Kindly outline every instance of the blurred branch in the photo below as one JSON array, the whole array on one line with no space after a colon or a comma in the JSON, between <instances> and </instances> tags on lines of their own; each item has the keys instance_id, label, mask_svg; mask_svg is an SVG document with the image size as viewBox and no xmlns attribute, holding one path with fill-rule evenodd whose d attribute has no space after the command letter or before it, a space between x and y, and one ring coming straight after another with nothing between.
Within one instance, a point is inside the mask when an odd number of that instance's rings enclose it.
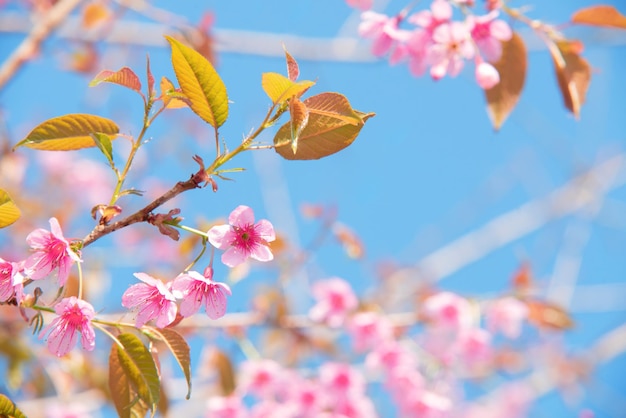
<instances>
[{"instance_id":1,"label":"blurred branch","mask_svg":"<svg viewBox=\"0 0 626 418\"><path fill-rule=\"evenodd\" d=\"M215 45L218 52L225 52L252 55L284 57L283 44L287 45L291 54L302 60L352 62L373 62L378 60L370 51L371 47L370 43L355 36L338 36L331 38L318 38L304 37L286 33L272 33L252 31L221 29L215 28L212 32L216 41ZM82 27L79 18L73 17L66 20L56 33L61 38L83 41L101 41L112 44L160 47L166 47L166 43L163 39L163 34L170 32L176 27L181 28L180 20L169 24L120 20L114 22L109 33L105 36L87 31ZM573 28L573 37L583 39L587 46L597 45L604 46L626 46L626 35L625 31L597 28ZM31 23L28 17L22 13L12 12L0 13L0 32L11 33L24 33L30 31ZM545 45L528 29L519 30L529 50L546 50ZM164 13L159 13L157 17L162 18ZM127 7L126 2L119 2Z\"/></svg>"},{"instance_id":2,"label":"blurred branch","mask_svg":"<svg viewBox=\"0 0 626 418\"><path fill-rule=\"evenodd\" d=\"M399 270L396 275L420 276L429 281L436 282L456 272L462 268L484 257L491 252L525 236L539 229L548 223L582 210L587 210L600 203L606 193L626 183L624 172L626 164L626 154L618 154L575 177L566 184L544 197L536 199L493 219L481 227L455 240L425 257L412 267Z\"/></svg>"},{"instance_id":3,"label":"blurred branch","mask_svg":"<svg viewBox=\"0 0 626 418\"><path fill-rule=\"evenodd\" d=\"M29 60L37 51L40 45L66 18L79 4L81 0L60 0L49 10L48 10L33 27L31 20L22 15L21 22L23 24L21 32L29 33L28 37L24 40L4 62L0 68L0 91L25 62ZM0 26L3 32L7 26L12 26L6 20L3 15L0 19Z\"/></svg>"}]
</instances>

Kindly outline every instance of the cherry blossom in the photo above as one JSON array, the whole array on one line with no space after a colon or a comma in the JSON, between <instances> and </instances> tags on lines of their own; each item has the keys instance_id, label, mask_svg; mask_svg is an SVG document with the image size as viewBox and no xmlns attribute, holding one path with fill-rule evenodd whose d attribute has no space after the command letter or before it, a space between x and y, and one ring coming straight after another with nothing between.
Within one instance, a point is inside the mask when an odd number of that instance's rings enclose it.
<instances>
[{"instance_id":1,"label":"cherry blossom","mask_svg":"<svg viewBox=\"0 0 626 418\"><path fill-rule=\"evenodd\" d=\"M433 322L434 327L451 328L464 328L469 326L472 322L472 311L471 306L467 300L451 292L441 292L427 298L423 304L423 312L428 319Z\"/></svg>"},{"instance_id":2,"label":"cherry blossom","mask_svg":"<svg viewBox=\"0 0 626 418\"><path fill-rule=\"evenodd\" d=\"M38 280L45 277L54 270L58 268L58 281L60 286L64 285L69 275L70 269L73 263L81 261L79 256L71 247L69 243L64 237L57 218L52 217L49 221L51 228L50 232L44 229L38 229L30 233L27 237L27 242L35 252L24 261L24 265L25 275L29 276L32 280Z\"/></svg>"},{"instance_id":3,"label":"cherry blossom","mask_svg":"<svg viewBox=\"0 0 626 418\"><path fill-rule=\"evenodd\" d=\"M487 327L491 332L500 332L507 337L513 339L517 338L521 333L522 326L524 321L528 316L529 312L528 306L516 298L510 297L506 297L497 300L490 304L486 309L485 315Z\"/></svg>"},{"instance_id":4,"label":"cherry blossom","mask_svg":"<svg viewBox=\"0 0 626 418\"><path fill-rule=\"evenodd\" d=\"M469 15L467 21L470 28L471 36L478 48L482 56L489 62L495 62L500 59L502 52L502 42L507 41L512 38L512 30L506 22L497 18L499 13L496 9L486 15L482 16Z\"/></svg>"},{"instance_id":5,"label":"cherry blossom","mask_svg":"<svg viewBox=\"0 0 626 418\"><path fill-rule=\"evenodd\" d=\"M162 328L173 322L176 316L177 307L175 301L175 297L163 282L144 273L135 273L134 276L143 282L130 286L124 293L122 297L122 305L127 308L137 311L136 321L135 323L136 327L140 327L152 319L156 319L156 326Z\"/></svg>"},{"instance_id":6,"label":"cherry blossom","mask_svg":"<svg viewBox=\"0 0 626 418\"><path fill-rule=\"evenodd\" d=\"M433 79L438 80L447 75L454 77L459 74L464 65L464 60L471 59L474 55L474 48L470 39L470 34L466 25L460 22L442 23L434 29L432 37L434 43L430 49L428 58L431 65L430 73Z\"/></svg>"},{"instance_id":7,"label":"cherry blossom","mask_svg":"<svg viewBox=\"0 0 626 418\"><path fill-rule=\"evenodd\" d=\"M274 360L266 359L260 360L252 360L244 362L241 366L239 375L240 377L239 389L244 393L248 393L253 394L260 398L265 398L272 397L281 390L281 385L283 377L284 371L281 365Z\"/></svg>"},{"instance_id":8,"label":"cherry blossom","mask_svg":"<svg viewBox=\"0 0 626 418\"><path fill-rule=\"evenodd\" d=\"M374 312L359 312L350 318L348 325L348 333L352 336L355 351L360 352L379 346L383 342L391 339L393 332L392 324L387 318Z\"/></svg>"},{"instance_id":9,"label":"cherry blossom","mask_svg":"<svg viewBox=\"0 0 626 418\"><path fill-rule=\"evenodd\" d=\"M358 31L360 35L365 38L373 39L372 49L372 53L377 56L383 56L391 49L395 41L405 37L405 31L400 30L398 26L401 16L397 16L391 17L384 14L378 13L371 11L366 11L361 14L361 23L359 24Z\"/></svg>"},{"instance_id":10,"label":"cherry blossom","mask_svg":"<svg viewBox=\"0 0 626 418\"><path fill-rule=\"evenodd\" d=\"M488 63L483 61L476 65L475 76L477 84L482 88L487 90L493 87L499 83L500 79L499 73L496 68L492 65Z\"/></svg>"},{"instance_id":11,"label":"cherry blossom","mask_svg":"<svg viewBox=\"0 0 626 418\"><path fill-rule=\"evenodd\" d=\"M222 262L229 267L234 267L244 262L247 258L251 258L261 262L272 261L273 255L269 247L268 243L275 240L275 234L273 226L268 220L262 219L255 224L254 214L251 208L243 205L240 205L231 212L228 225L223 225L213 226L208 232L208 238L210 243L218 249L226 250L221 258Z\"/></svg>"},{"instance_id":12,"label":"cherry blossom","mask_svg":"<svg viewBox=\"0 0 626 418\"><path fill-rule=\"evenodd\" d=\"M426 29L429 34L432 34L436 27L442 24L450 21L453 13L452 7L448 1L444 0L434 0L431 4L430 10L422 10L408 17L407 21L411 23Z\"/></svg>"},{"instance_id":13,"label":"cherry blossom","mask_svg":"<svg viewBox=\"0 0 626 418\"><path fill-rule=\"evenodd\" d=\"M207 402L207 418L247 418L249 415L240 397L236 395L232 395L227 397L217 396L210 398Z\"/></svg>"},{"instance_id":14,"label":"cherry blossom","mask_svg":"<svg viewBox=\"0 0 626 418\"><path fill-rule=\"evenodd\" d=\"M203 275L195 271L190 271L180 275L174 280L171 286L172 292L178 299L182 299L180 306L180 314L184 317L188 317L194 314L204 305L207 315L212 319L217 319L225 315L227 304L227 296L232 295L230 287L224 283L212 281L213 271L212 267L207 267Z\"/></svg>"},{"instance_id":15,"label":"cherry blossom","mask_svg":"<svg viewBox=\"0 0 626 418\"><path fill-rule=\"evenodd\" d=\"M21 302L23 298L23 282L24 278L20 271L20 268L18 263L6 261L0 258L0 302L6 302L15 296L17 303Z\"/></svg>"},{"instance_id":16,"label":"cherry blossom","mask_svg":"<svg viewBox=\"0 0 626 418\"><path fill-rule=\"evenodd\" d=\"M47 326L40 332L40 339L50 331L47 340L47 346L50 352L59 357L63 356L69 352L74 346L77 340L77 332L81 333L81 344L85 350L92 351L95 346L95 333L91 321L95 315L95 311L91 304L85 301L72 296L72 297L62 299L59 303L55 305L55 311L58 316Z\"/></svg>"},{"instance_id":17,"label":"cherry blossom","mask_svg":"<svg viewBox=\"0 0 626 418\"><path fill-rule=\"evenodd\" d=\"M367 10L371 9L373 4L373 0L346 0L346 3L351 7L356 8L362 10Z\"/></svg>"},{"instance_id":18,"label":"cherry blossom","mask_svg":"<svg viewBox=\"0 0 626 418\"><path fill-rule=\"evenodd\" d=\"M343 279L334 277L329 279L318 281L312 287L312 293L317 302L309 311L309 316L313 321L320 322L324 322L331 327L338 327L342 325L348 313L355 309L358 304L358 300L349 283Z\"/></svg>"},{"instance_id":19,"label":"cherry blossom","mask_svg":"<svg viewBox=\"0 0 626 418\"><path fill-rule=\"evenodd\" d=\"M347 398L351 394L356 395L364 393L366 384L365 379L362 374L349 364L331 362L322 364L319 369L319 379L320 383L332 399L332 401L340 401Z\"/></svg>"},{"instance_id":20,"label":"cherry blossom","mask_svg":"<svg viewBox=\"0 0 626 418\"><path fill-rule=\"evenodd\" d=\"M392 374L396 369L407 370L415 368L415 360L413 355L398 340L390 340L380 344L371 352L366 356L365 364L368 369L374 371L384 371L387 375Z\"/></svg>"}]
</instances>

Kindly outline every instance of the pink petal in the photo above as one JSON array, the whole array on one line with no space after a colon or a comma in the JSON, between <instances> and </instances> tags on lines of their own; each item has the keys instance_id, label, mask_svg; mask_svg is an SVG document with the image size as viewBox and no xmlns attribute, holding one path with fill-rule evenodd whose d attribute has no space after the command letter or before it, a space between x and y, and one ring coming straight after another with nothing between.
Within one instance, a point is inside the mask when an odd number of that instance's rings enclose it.
<instances>
[{"instance_id":1,"label":"pink petal","mask_svg":"<svg viewBox=\"0 0 626 418\"><path fill-rule=\"evenodd\" d=\"M265 262L273 260L273 255L271 251L268 246L262 245L257 245L252 251L250 255L250 257L258 261Z\"/></svg>"},{"instance_id":2,"label":"pink petal","mask_svg":"<svg viewBox=\"0 0 626 418\"><path fill-rule=\"evenodd\" d=\"M229 216L229 223L234 226L243 227L254 224L254 214L253 210L249 207L244 205L240 205L231 212Z\"/></svg>"},{"instance_id":3,"label":"pink petal","mask_svg":"<svg viewBox=\"0 0 626 418\"><path fill-rule=\"evenodd\" d=\"M47 344L49 350L53 353L59 357L63 356L69 352L73 348L76 343L77 338L75 329L70 327L66 328L59 327L55 327L52 331L48 337Z\"/></svg>"},{"instance_id":4,"label":"pink petal","mask_svg":"<svg viewBox=\"0 0 626 418\"><path fill-rule=\"evenodd\" d=\"M50 232L44 229L39 228L33 231L27 236L26 240L29 246L35 249L45 248L50 239Z\"/></svg>"},{"instance_id":5,"label":"pink petal","mask_svg":"<svg viewBox=\"0 0 626 418\"><path fill-rule=\"evenodd\" d=\"M272 224L268 220L262 219L255 225L254 230L259 234L261 238L268 242L274 241L276 236L275 237L275 232Z\"/></svg>"},{"instance_id":6,"label":"pink petal","mask_svg":"<svg viewBox=\"0 0 626 418\"><path fill-rule=\"evenodd\" d=\"M451 6L448 1L442 0L435 0L431 5L432 14L434 18L438 21L445 21L449 20L452 16L453 11Z\"/></svg>"},{"instance_id":7,"label":"pink petal","mask_svg":"<svg viewBox=\"0 0 626 418\"><path fill-rule=\"evenodd\" d=\"M383 33L378 37L374 40L372 47L372 53L376 56L381 56L387 53L393 43L393 39L386 34Z\"/></svg>"},{"instance_id":8,"label":"pink petal","mask_svg":"<svg viewBox=\"0 0 626 418\"><path fill-rule=\"evenodd\" d=\"M505 21L501 20L494 20L490 26L490 30L491 36L501 41L506 41L512 38L512 31L509 25Z\"/></svg>"},{"instance_id":9,"label":"pink petal","mask_svg":"<svg viewBox=\"0 0 626 418\"><path fill-rule=\"evenodd\" d=\"M156 327L163 328L173 322L176 317L177 307L175 303L169 302L161 311L156 321Z\"/></svg>"},{"instance_id":10,"label":"pink petal","mask_svg":"<svg viewBox=\"0 0 626 418\"><path fill-rule=\"evenodd\" d=\"M221 261L227 266L232 268L244 262L247 258L247 254L246 254L235 247L230 247L222 254Z\"/></svg>"},{"instance_id":11,"label":"pink petal","mask_svg":"<svg viewBox=\"0 0 626 418\"><path fill-rule=\"evenodd\" d=\"M84 349L88 351L92 351L95 347L95 333L91 323L86 323L81 329L81 343Z\"/></svg>"},{"instance_id":12,"label":"pink petal","mask_svg":"<svg viewBox=\"0 0 626 418\"><path fill-rule=\"evenodd\" d=\"M207 295L205 308L208 316L212 319L217 319L221 317L225 314L227 306L227 301L225 293L221 287L215 286L209 294Z\"/></svg>"},{"instance_id":13,"label":"pink petal","mask_svg":"<svg viewBox=\"0 0 626 418\"><path fill-rule=\"evenodd\" d=\"M231 244L233 237L230 225L220 225L216 226L213 226L207 233L209 241L213 246L219 249L223 249Z\"/></svg>"},{"instance_id":14,"label":"pink petal","mask_svg":"<svg viewBox=\"0 0 626 418\"><path fill-rule=\"evenodd\" d=\"M67 242L64 237L59 223L57 219L53 217L49 219L49 222L51 227L51 231L52 233L56 238L65 242Z\"/></svg>"}]
</instances>

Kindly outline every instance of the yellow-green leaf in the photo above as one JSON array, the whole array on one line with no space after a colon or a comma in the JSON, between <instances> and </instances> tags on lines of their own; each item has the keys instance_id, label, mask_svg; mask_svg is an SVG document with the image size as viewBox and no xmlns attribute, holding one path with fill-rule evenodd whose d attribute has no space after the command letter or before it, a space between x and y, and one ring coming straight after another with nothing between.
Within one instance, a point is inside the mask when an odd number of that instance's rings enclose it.
<instances>
[{"instance_id":1,"label":"yellow-green leaf","mask_svg":"<svg viewBox=\"0 0 626 418\"><path fill-rule=\"evenodd\" d=\"M86 114L69 114L63 116L52 118L42 123L33 129L27 136L14 146L14 149L21 146L40 150L63 151L82 149L97 146L91 135L97 133L102 133L114 138L119 132L119 128L116 123L109 119L94 115Z\"/></svg>"},{"instance_id":2,"label":"yellow-green leaf","mask_svg":"<svg viewBox=\"0 0 626 418\"><path fill-rule=\"evenodd\" d=\"M26 416L9 398L2 394L0 394L0 417L19 418L26 418Z\"/></svg>"},{"instance_id":3,"label":"yellow-green leaf","mask_svg":"<svg viewBox=\"0 0 626 418\"><path fill-rule=\"evenodd\" d=\"M123 349L116 345L119 363L130 383L133 389L137 394L147 405L154 412L159 401L160 391L160 381L157 369L151 354L139 338L133 334L126 333L118 336L117 338L124 347Z\"/></svg>"},{"instance_id":4,"label":"yellow-green leaf","mask_svg":"<svg viewBox=\"0 0 626 418\"><path fill-rule=\"evenodd\" d=\"M90 88L103 82L107 82L117 84L126 87L139 93L141 93L141 83L138 77L133 70L127 67L124 67L118 71L102 70L89 84Z\"/></svg>"},{"instance_id":5,"label":"yellow-green leaf","mask_svg":"<svg viewBox=\"0 0 626 418\"><path fill-rule=\"evenodd\" d=\"M190 108L202 119L216 128L222 125L228 117L228 100L226 88L222 80L210 62L198 52L171 37L165 36L172 48L172 64L181 89L190 102Z\"/></svg>"},{"instance_id":6,"label":"yellow-green leaf","mask_svg":"<svg viewBox=\"0 0 626 418\"><path fill-rule=\"evenodd\" d=\"M189 107L190 102L188 98L174 86L172 82L166 77L162 77L160 84L161 92L161 98L166 108L171 109Z\"/></svg>"},{"instance_id":7,"label":"yellow-green leaf","mask_svg":"<svg viewBox=\"0 0 626 418\"><path fill-rule=\"evenodd\" d=\"M304 80L299 82L295 82L284 76L278 73L270 73L262 73L262 86L265 92L274 104L282 103L294 96L299 97L311 87L315 82Z\"/></svg>"},{"instance_id":8,"label":"yellow-green leaf","mask_svg":"<svg viewBox=\"0 0 626 418\"><path fill-rule=\"evenodd\" d=\"M0 189L0 228L4 228L12 224L20 218L21 214L19 209L6 191Z\"/></svg>"},{"instance_id":9,"label":"yellow-green leaf","mask_svg":"<svg viewBox=\"0 0 626 418\"><path fill-rule=\"evenodd\" d=\"M173 330L168 328L161 329L155 328L149 328L149 336L155 336L166 345L173 355L184 374L187 382L188 388L187 399L189 399L191 391L191 374L190 349L186 341L180 334Z\"/></svg>"},{"instance_id":10,"label":"yellow-green leaf","mask_svg":"<svg viewBox=\"0 0 626 418\"><path fill-rule=\"evenodd\" d=\"M502 54L500 60L492 64L498 70L500 77L500 82L490 89L485 90L488 114L495 130L499 130L502 125L516 106L522 92L525 82L527 62L527 54L525 45L523 40L517 33L513 33L512 39L502 43Z\"/></svg>"},{"instance_id":11,"label":"yellow-green leaf","mask_svg":"<svg viewBox=\"0 0 626 418\"><path fill-rule=\"evenodd\" d=\"M318 159L335 153L349 146L357 137L365 122L375 113L364 113L352 109L348 101L343 95L336 93L324 93L307 99L303 102L306 106L309 113L308 122L299 134L296 153L292 148L292 134L291 121L283 125L275 135L274 142L276 152L286 159L295 160L305 160Z\"/></svg>"}]
</instances>

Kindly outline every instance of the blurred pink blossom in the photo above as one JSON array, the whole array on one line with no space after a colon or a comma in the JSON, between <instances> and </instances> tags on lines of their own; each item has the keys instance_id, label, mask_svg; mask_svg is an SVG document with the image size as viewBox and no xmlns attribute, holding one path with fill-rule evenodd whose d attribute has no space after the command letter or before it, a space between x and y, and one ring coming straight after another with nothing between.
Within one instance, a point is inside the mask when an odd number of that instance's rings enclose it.
<instances>
[{"instance_id":1,"label":"blurred pink blossom","mask_svg":"<svg viewBox=\"0 0 626 418\"><path fill-rule=\"evenodd\" d=\"M358 300L349 283L342 279L337 277L319 281L313 284L312 289L312 293L317 302L309 311L309 317L314 321L319 322L323 322L332 327L338 327L343 324L348 313L355 309L358 305Z\"/></svg>"},{"instance_id":2,"label":"blurred pink blossom","mask_svg":"<svg viewBox=\"0 0 626 418\"><path fill-rule=\"evenodd\" d=\"M390 339L393 334L393 330L391 322L384 316L382 316L375 312L358 312L351 317L348 323L348 332L352 337L355 351L362 352L380 346L380 344Z\"/></svg>"},{"instance_id":3,"label":"blurred pink blossom","mask_svg":"<svg viewBox=\"0 0 626 418\"><path fill-rule=\"evenodd\" d=\"M360 36L373 40L372 49L373 54L380 57L386 54L392 47L396 40L402 39L406 36L405 31L399 29L398 26L401 16L397 16L391 17L384 14L378 13L371 11L366 11L361 14L361 22L358 28L358 32Z\"/></svg>"},{"instance_id":4,"label":"blurred pink blossom","mask_svg":"<svg viewBox=\"0 0 626 418\"><path fill-rule=\"evenodd\" d=\"M407 21L413 24L421 27L431 34L437 26L450 21L453 11L452 7L448 1L444 0L436 0L431 3L430 10L422 10L408 17Z\"/></svg>"},{"instance_id":5,"label":"blurred pink blossom","mask_svg":"<svg viewBox=\"0 0 626 418\"><path fill-rule=\"evenodd\" d=\"M163 282L144 273L135 273L134 276L143 282L129 287L124 293L122 297L122 305L127 308L137 311L136 321L135 323L136 327L140 327L151 320L156 318L156 326L162 328L173 322L176 316L177 307L175 301L175 297Z\"/></svg>"},{"instance_id":6,"label":"blurred pink blossom","mask_svg":"<svg viewBox=\"0 0 626 418\"><path fill-rule=\"evenodd\" d=\"M20 271L19 263L11 262L4 260L0 257L0 302L6 302L14 296L18 304L23 300L23 282L24 278Z\"/></svg>"},{"instance_id":7,"label":"blurred pink blossom","mask_svg":"<svg viewBox=\"0 0 626 418\"><path fill-rule=\"evenodd\" d=\"M496 85L500 82L500 77L498 72L496 68L492 65L486 62L482 61L476 65L475 76L477 84L482 88L486 90L490 89Z\"/></svg>"},{"instance_id":8,"label":"blurred pink blossom","mask_svg":"<svg viewBox=\"0 0 626 418\"><path fill-rule=\"evenodd\" d=\"M254 214L251 208L243 205L240 205L231 212L228 225L213 226L208 232L209 242L218 249L226 250L221 258L222 262L229 267L234 267L242 263L249 257L262 262L273 260L273 255L269 247L268 243L275 240L275 233L272 225L268 220L262 219L255 224Z\"/></svg>"},{"instance_id":9,"label":"blurred pink blossom","mask_svg":"<svg viewBox=\"0 0 626 418\"><path fill-rule=\"evenodd\" d=\"M500 332L507 337L513 339L518 338L521 333L523 322L527 319L529 312L528 306L516 298L510 297L507 297L496 300L487 306L485 313L487 328L492 332Z\"/></svg>"},{"instance_id":10,"label":"blurred pink blossom","mask_svg":"<svg viewBox=\"0 0 626 418\"><path fill-rule=\"evenodd\" d=\"M362 10L367 10L371 9L373 4L373 0L346 0L346 2L350 7L355 8Z\"/></svg>"},{"instance_id":11,"label":"blurred pink blossom","mask_svg":"<svg viewBox=\"0 0 626 418\"><path fill-rule=\"evenodd\" d=\"M493 352L491 346L491 337L490 333L483 329L474 327L461 331L455 344L457 353L456 358L464 363L463 365L471 369L477 367L485 365L490 359Z\"/></svg>"},{"instance_id":12,"label":"blurred pink blossom","mask_svg":"<svg viewBox=\"0 0 626 418\"><path fill-rule=\"evenodd\" d=\"M225 315L227 304L227 296L233 295L228 284L212 281L213 271L212 267L207 267L204 272L204 276L197 272L193 271L179 275L173 282L171 286L173 293L177 298L182 299L180 306L180 314L186 318L194 314L204 305L207 315L212 319L217 319Z\"/></svg>"},{"instance_id":13,"label":"blurred pink blossom","mask_svg":"<svg viewBox=\"0 0 626 418\"><path fill-rule=\"evenodd\" d=\"M434 80L438 80L442 78L447 74L451 77L458 75L464 66L464 60L471 59L474 55L474 48L470 39L470 34L466 25L460 22L444 23L436 27L433 32L432 38L434 42L430 49L428 59L431 65L430 73Z\"/></svg>"},{"instance_id":14,"label":"blurred pink blossom","mask_svg":"<svg viewBox=\"0 0 626 418\"><path fill-rule=\"evenodd\" d=\"M42 279L55 269L58 269L58 281L60 286L64 285L69 275L71 266L76 262L81 262L79 255L71 249L69 242L65 239L57 219L53 217L49 221L52 230L36 229L27 236L26 241L35 252L24 261L24 265L25 275L34 280Z\"/></svg>"},{"instance_id":15,"label":"blurred pink blossom","mask_svg":"<svg viewBox=\"0 0 626 418\"><path fill-rule=\"evenodd\" d=\"M229 396L215 396L210 398L207 402L207 411L206 418L248 418L248 413L240 397L235 395Z\"/></svg>"},{"instance_id":16,"label":"blurred pink blossom","mask_svg":"<svg viewBox=\"0 0 626 418\"><path fill-rule=\"evenodd\" d=\"M365 393L366 382L364 376L351 365L343 363L328 362L321 365L319 369L319 379L320 383L330 398L330 402L334 404L343 400L352 395L357 395Z\"/></svg>"},{"instance_id":17,"label":"blurred pink blossom","mask_svg":"<svg viewBox=\"0 0 626 418\"><path fill-rule=\"evenodd\" d=\"M415 367L415 359L411 352L396 340L390 340L380 344L371 352L367 356L365 362L367 369L374 371L383 371L387 374L391 374L397 369L407 370Z\"/></svg>"},{"instance_id":18,"label":"blurred pink blossom","mask_svg":"<svg viewBox=\"0 0 626 418\"><path fill-rule=\"evenodd\" d=\"M455 329L468 327L472 322L472 311L470 303L464 298L450 292L441 292L427 298L424 302L422 308L424 314L428 320L432 321L435 327L451 328Z\"/></svg>"},{"instance_id":19,"label":"blurred pink blossom","mask_svg":"<svg viewBox=\"0 0 626 418\"><path fill-rule=\"evenodd\" d=\"M445 418L449 417L453 406L452 402L449 398L431 391L416 391L418 392L407 393L407 396L405 400L400 406L405 415L404 416L427 418Z\"/></svg>"},{"instance_id":20,"label":"blurred pink blossom","mask_svg":"<svg viewBox=\"0 0 626 418\"><path fill-rule=\"evenodd\" d=\"M260 360L252 360L246 361L240 366L239 379L239 390L246 394L252 394L260 398L270 398L274 396L282 390L283 375L285 372L281 365L275 361L270 359L262 359Z\"/></svg>"},{"instance_id":21,"label":"blurred pink blossom","mask_svg":"<svg viewBox=\"0 0 626 418\"><path fill-rule=\"evenodd\" d=\"M47 346L50 352L59 357L63 356L69 352L77 342L77 332L81 332L81 344L85 350L92 351L95 346L95 333L91 321L95 317L95 312L91 304L73 296L62 300L54 306L57 317L39 333L41 338L50 331L47 340Z\"/></svg>"},{"instance_id":22,"label":"blurred pink blossom","mask_svg":"<svg viewBox=\"0 0 626 418\"><path fill-rule=\"evenodd\" d=\"M499 13L496 9L486 15L480 16L470 15L467 19L467 23L470 29L471 35L480 52L487 61L491 62L495 62L500 59L502 52L502 42L507 41L512 38L512 31L509 25L504 21L497 18Z\"/></svg>"}]
</instances>

